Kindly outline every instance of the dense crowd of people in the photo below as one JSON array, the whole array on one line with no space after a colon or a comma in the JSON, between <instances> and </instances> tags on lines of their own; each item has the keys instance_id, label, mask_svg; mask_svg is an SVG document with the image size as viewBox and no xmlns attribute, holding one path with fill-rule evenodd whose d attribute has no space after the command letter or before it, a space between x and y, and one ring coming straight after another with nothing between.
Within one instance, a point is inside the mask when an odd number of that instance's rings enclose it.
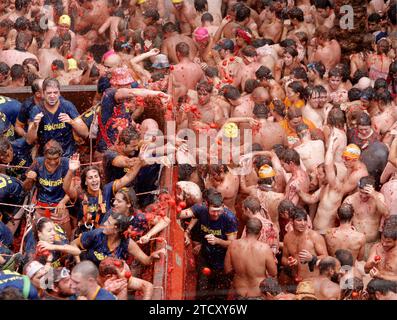
<instances>
[{"instance_id":1,"label":"dense crowd of people","mask_svg":"<svg viewBox=\"0 0 397 320\"><path fill-rule=\"evenodd\" d=\"M170 214L176 214L184 233L185 248L197 291L185 295L200 300L397 300L397 1L368 0L364 20L353 23L365 28L345 30L339 8L350 1L328 0L6 0L0 2L0 224L0 299L87 300L152 299L154 287L149 276L153 263L167 255L167 249L155 245L166 241L161 233L170 228ZM97 89L87 111L77 104L87 97L84 92L74 103L62 96L62 86L91 85ZM164 167L178 169L175 193L163 189ZM30 97L20 101L13 98L17 87L31 87ZM347 46L340 37L349 31L361 40Z\"/></svg>"}]
</instances>

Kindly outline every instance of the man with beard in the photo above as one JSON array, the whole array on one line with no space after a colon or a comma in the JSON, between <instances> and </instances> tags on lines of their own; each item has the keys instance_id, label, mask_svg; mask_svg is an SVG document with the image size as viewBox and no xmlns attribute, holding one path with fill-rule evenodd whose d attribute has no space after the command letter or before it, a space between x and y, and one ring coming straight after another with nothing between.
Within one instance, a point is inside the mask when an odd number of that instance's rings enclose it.
<instances>
[{"instance_id":1,"label":"man with beard","mask_svg":"<svg viewBox=\"0 0 397 320\"><path fill-rule=\"evenodd\" d=\"M359 190L345 199L344 202L351 205L354 211L354 215L352 220L352 224L356 229L358 231L363 233L366 238L366 243L365 258L367 258L369 251L374 243L378 242L379 238L379 232L381 224L381 219L389 217L389 212L385 204L384 197L381 193L375 191L375 179L370 176L360 178L359 183Z\"/></svg>"},{"instance_id":2,"label":"man with beard","mask_svg":"<svg viewBox=\"0 0 397 320\"><path fill-rule=\"evenodd\" d=\"M55 269L49 271L49 275L52 271L53 275L53 285L44 292L43 300L67 300L75 298L75 292L72 288L70 272L67 268L64 267Z\"/></svg>"},{"instance_id":3,"label":"man with beard","mask_svg":"<svg viewBox=\"0 0 397 320\"><path fill-rule=\"evenodd\" d=\"M314 288L316 297L320 300L340 300L341 290L338 281L338 271L336 271L340 269L340 264L338 260L332 257L324 257L320 262L318 266L320 274L316 277L308 279L313 283Z\"/></svg>"},{"instance_id":4,"label":"man with beard","mask_svg":"<svg viewBox=\"0 0 397 320\"><path fill-rule=\"evenodd\" d=\"M60 83L55 79L47 78L43 83L43 100L41 104L34 106L30 114L29 124L26 138L27 144L33 144L37 139L39 143L39 154L42 154L43 146L50 140L54 140L60 143L63 150L63 156L68 157L75 153L76 147L73 135L74 133L83 138L88 137L88 128L81 119L75 106L69 101L60 96Z\"/></svg>"}]
</instances>

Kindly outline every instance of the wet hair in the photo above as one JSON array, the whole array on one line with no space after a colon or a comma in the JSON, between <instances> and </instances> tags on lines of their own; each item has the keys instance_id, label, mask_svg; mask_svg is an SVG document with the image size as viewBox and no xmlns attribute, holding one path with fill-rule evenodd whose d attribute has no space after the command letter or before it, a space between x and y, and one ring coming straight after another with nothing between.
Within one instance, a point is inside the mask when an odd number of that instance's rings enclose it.
<instances>
[{"instance_id":1,"label":"wet hair","mask_svg":"<svg viewBox=\"0 0 397 320\"><path fill-rule=\"evenodd\" d=\"M14 28L19 32L22 31L26 31L28 29L29 25L29 20L24 16L22 16L17 18L14 24Z\"/></svg>"},{"instance_id":2,"label":"wet hair","mask_svg":"<svg viewBox=\"0 0 397 320\"><path fill-rule=\"evenodd\" d=\"M63 150L60 144L60 143L53 139L50 139L44 146L43 153L45 157L49 155L51 156L56 155L58 155L60 158L63 154Z\"/></svg>"},{"instance_id":3,"label":"wet hair","mask_svg":"<svg viewBox=\"0 0 397 320\"><path fill-rule=\"evenodd\" d=\"M209 83L209 82L205 80L202 80L197 84L196 89L197 91L201 91L203 90L207 92L207 93L211 93L213 90L213 85Z\"/></svg>"},{"instance_id":4,"label":"wet hair","mask_svg":"<svg viewBox=\"0 0 397 320\"><path fill-rule=\"evenodd\" d=\"M294 203L290 200L286 199L284 199L279 203L278 208L278 212L279 214L283 212L287 211L290 218L292 218L292 217L295 207Z\"/></svg>"},{"instance_id":5,"label":"wet hair","mask_svg":"<svg viewBox=\"0 0 397 320\"><path fill-rule=\"evenodd\" d=\"M252 151L263 151L263 147L258 143L253 143L252 146Z\"/></svg>"},{"instance_id":6,"label":"wet hair","mask_svg":"<svg viewBox=\"0 0 397 320\"><path fill-rule=\"evenodd\" d=\"M7 138L3 136L0 136L0 154L4 155L10 149L12 149L12 145L11 144Z\"/></svg>"},{"instance_id":7,"label":"wet hair","mask_svg":"<svg viewBox=\"0 0 397 320\"><path fill-rule=\"evenodd\" d=\"M34 94L38 92L42 89L41 86L41 85L40 81L36 81L38 80L42 80L40 79L36 79L31 85L31 90L33 94Z\"/></svg>"},{"instance_id":8,"label":"wet hair","mask_svg":"<svg viewBox=\"0 0 397 320\"><path fill-rule=\"evenodd\" d=\"M274 278L268 277L261 281L261 282L259 286L262 294L264 294L268 293L273 296L276 296L282 293L282 289L276 278Z\"/></svg>"},{"instance_id":9,"label":"wet hair","mask_svg":"<svg viewBox=\"0 0 397 320\"><path fill-rule=\"evenodd\" d=\"M156 27L151 25L145 27L143 34L144 38L148 38L153 39L157 36L158 32Z\"/></svg>"},{"instance_id":10,"label":"wet hair","mask_svg":"<svg viewBox=\"0 0 397 320\"><path fill-rule=\"evenodd\" d=\"M341 266L348 266L353 267L354 261L351 251L343 249L339 249L335 251L335 258L340 261Z\"/></svg>"},{"instance_id":11,"label":"wet hair","mask_svg":"<svg viewBox=\"0 0 397 320\"><path fill-rule=\"evenodd\" d=\"M251 13L251 12L250 8L243 4L240 4L239 6L238 2L235 6L236 15L235 18L236 22L241 22L250 17Z\"/></svg>"},{"instance_id":12,"label":"wet hair","mask_svg":"<svg viewBox=\"0 0 397 320\"><path fill-rule=\"evenodd\" d=\"M367 71L365 70L359 70L361 69L357 70L356 71L353 75L352 80L352 84L355 85L358 83L361 78L365 77L369 77L369 75Z\"/></svg>"},{"instance_id":13,"label":"wet hair","mask_svg":"<svg viewBox=\"0 0 397 320\"><path fill-rule=\"evenodd\" d=\"M205 189L203 193L203 199L207 202L208 206L219 207L223 205L223 198L222 194L215 189L213 188L207 188L209 189Z\"/></svg>"},{"instance_id":14,"label":"wet hair","mask_svg":"<svg viewBox=\"0 0 397 320\"><path fill-rule=\"evenodd\" d=\"M361 97L365 97L365 100L372 101L374 99L375 91L372 87L368 87L364 89L363 89L361 93Z\"/></svg>"},{"instance_id":15,"label":"wet hair","mask_svg":"<svg viewBox=\"0 0 397 320\"><path fill-rule=\"evenodd\" d=\"M39 64L37 60L33 58L28 58L24 60L22 64L23 66L27 66L29 64L33 65L36 69L37 71L41 70L39 68Z\"/></svg>"},{"instance_id":16,"label":"wet hair","mask_svg":"<svg viewBox=\"0 0 397 320\"><path fill-rule=\"evenodd\" d=\"M254 39L252 42L252 46L256 48L258 48L262 47L266 45L270 45L268 46L274 45L274 44L273 40L269 39L266 39L260 38L258 39Z\"/></svg>"},{"instance_id":17,"label":"wet hair","mask_svg":"<svg viewBox=\"0 0 397 320\"><path fill-rule=\"evenodd\" d=\"M207 21L209 22L213 22L214 20L213 15L208 12L204 13L201 17L201 22L203 23Z\"/></svg>"},{"instance_id":18,"label":"wet hair","mask_svg":"<svg viewBox=\"0 0 397 320\"><path fill-rule=\"evenodd\" d=\"M122 130L119 136L119 143L123 143L126 145L130 144L132 140L139 140L140 138L139 132L133 127L131 126Z\"/></svg>"},{"instance_id":19,"label":"wet hair","mask_svg":"<svg viewBox=\"0 0 397 320\"><path fill-rule=\"evenodd\" d=\"M369 281L367 285L367 292L370 294L375 295L376 292L380 292L383 296L390 292L397 293L397 283L394 281L387 280L375 278Z\"/></svg>"},{"instance_id":20,"label":"wet hair","mask_svg":"<svg viewBox=\"0 0 397 320\"><path fill-rule=\"evenodd\" d=\"M177 28L175 24L171 22L168 22L164 24L162 28L163 33L169 33L177 31Z\"/></svg>"},{"instance_id":21,"label":"wet hair","mask_svg":"<svg viewBox=\"0 0 397 320\"><path fill-rule=\"evenodd\" d=\"M388 88L388 84L386 80L387 79L379 78L375 80L374 85L374 90L376 91L381 88L385 88L386 89Z\"/></svg>"},{"instance_id":22,"label":"wet hair","mask_svg":"<svg viewBox=\"0 0 397 320\"><path fill-rule=\"evenodd\" d=\"M304 20L304 14L302 10L298 7L293 7L288 11L288 15L291 20L293 19L297 19L299 22L303 22Z\"/></svg>"},{"instance_id":23,"label":"wet hair","mask_svg":"<svg viewBox=\"0 0 397 320\"><path fill-rule=\"evenodd\" d=\"M26 76L25 82L25 86L31 86L34 81L40 78L39 77L37 74L31 73L29 72Z\"/></svg>"},{"instance_id":24,"label":"wet hair","mask_svg":"<svg viewBox=\"0 0 397 320\"><path fill-rule=\"evenodd\" d=\"M34 222L32 225L32 230L34 238L36 242L40 241L38 234L40 231L41 233L47 223L52 223L54 222L50 219L45 217L41 217L34 221Z\"/></svg>"},{"instance_id":25,"label":"wet hair","mask_svg":"<svg viewBox=\"0 0 397 320\"><path fill-rule=\"evenodd\" d=\"M336 265L336 262L334 258L330 257L326 257L322 259L321 260L318 266L320 274L321 275L328 271L330 269L335 269Z\"/></svg>"},{"instance_id":26,"label":"wet hair","mask_svg":"<svg viewBox=\"0 0 397 320\"><path fill-rule=\"evenodd\" d=\"M251 94L254 90L255 89L260 86L258 80L254 79L247 79L244 86L244 90L246 93Z\"/></svg>"},{"instance_id":27,"label":"wet hair","mask_svg":"<svg viewBox=\"0 0 397 320\"><path fill-rule=\"evenodd\" d=\"M144 17L146 18L150 18L154 21L156 22L157 21L160 19L159 11L154 8L148 8L143 14Z\"/></svg>"},{"instance_id":28,"label":"wet hair","mask_svg":"<svg viewBox=\"0 0 397 320\"><path fill-rule=\"evenodd\" d=\"M372 185L370 186L375 187L376 183L376 181L374 177L372 176L366 176L361 178L360 178L358 186L361 190L362 189L367 185Z\"/></svg>"},{"instance_id":29,"label":"wet hair","mask_svg":"<svg viewBox=\"0 0 397 320\"><path fill-rule=\"evenodd\" d=\"M344 204L343 204L339 207L337 212L340 222L350 222L353 217L354 213L354 209L352 206L352 205L346 203Z\"/></svg>"},{"instance_id":30,"label":"wet hair","mask_svg":"<svg viewBox=\"0 0 397 320\"><path fill-rule=\"evenodd\" d=\"M15 48L18 50L25 50L25 48L30 46L32 42L33 38L30 32L19 32L17 35L16 39L16 43Z\"/></svg>"},{"instance_id":31,"label":"wet hair","mask_svg":"<svg viewBox=\"0 0 397 320\"><path fill-rule=\"evenodd\" d=\"M345 82L348 80L349 80L350 74L350 66L348 64L344 63L338 63L335 68L337 68L341 70L342 76L342 81Z\"/></svg>"},{"instance_id":32,"label":"wet hair","mask_svg":"<svg viewBox=\"0 0 397 320\"><path fill-rule=\"evenodd\" d=\"M296 150L287 148L282 154L282 159L285 163L290 164L291 162L298 166L300 165L300 158L299 154Z\"/></svg>"},{"instance_id":33,"label":"wet hair","mask_svg":"<svg viewBox=\"0 0 397 320\"><path fill-rule=\"evenodd\" d=\"M286 107L284 103L280 100L273 100L272 103L274 107L274 112L275 112L282 117L285 117L286 115Z\"/></svg>"},{"instance_id":34,"label":"wet hair","mask_svg":"<svg viewBox=\"0 0 397 320\"><path fill-rule=\"evenodd\" d=\"M51 64L57 68L57 70L65 70L65 66L63 61L58 59L57 59L55 60L51 63Z\"/></svg>"},{"instance_id":35,"label":"wet hair","mask_svg":"<svg viewBox=\"0 0 397 320\"><path fill-rule=\"evenodd\" d=\"M214 77L219 75L219 72L217 68L215 67L213 67L209 66L204 72L206 76L213 78Z\"/></svg>"},{"instance_id":36,"label":"wet hair","mask_svg":"<svg viewBox=\"0 0 397 320\"><path fill-rule=\"evenodd\" d=\"M292 214L292 218L293 220L304 219L306 222L308 218L308 215L305 209L300 207L296 207L296 205L293 209Z\"/></svg>"},{"instance_id":37,"label":"wet hair","mask_svg":"<svg viewBox=\"0 0 397 320\"><path fill-rule=\"evenodd\" d=\"M261 66L256 70L255 75L260 81L264 79L273 79L272 73L270 69L264 66Z\"/></svg>"},{"instance_id":38,"label":"wet hair","mask_svg":"<svg viewBox=\"0 0 397 320\"><path fill-rule=\"evenodd\" d=\"M350 102L356 101L360 100L361 94L361 90L357 88L351 88L348 92L348 98Z\"/></svg>"},{"instance_id":39,"label":"wet hair","mask_svg":"<svg viewBox=\"0 0 397 320\"><path fill-rule=\"evenodd\" d=\"M245 47L241 50L241 51L244 56L249 57L255 57L257 56L257 52L255 48L256 47L254 47L250 45L249 45Z\"/></svg>"},{"instance_id":40,"label":"wet hair","mask_svg":"<svg viewBox=\"0 0 397 320\"><path fill-rule=\"evenodd\" d=\"M188 57L190 52L190 50L189 45L185 42L179 42L176 46L176 52L183 56L184 57Z\"/></svg>"},{"instance_id":41,"label":"wet hair","mask_svg":"<svg viewBox=\"0 0 397 320\"><path fill-rule=\"evenodd\" d=\"M86 178L87 175L89 171L93 170L97 171L100 176L100 169L96 166L91 166L93 165L85 167L81 174L81 186L84 191L87 191Z\"/></svg>"},{"instance_id":42,"label":"wet hair","mask_svg":"<svg viewBox=\"0 0 397 320\"><path fill-rule=\"evenodd\" d=\"M301 80L307 82L309 81L308 76L304 68L302 67L297 67L292 70L292 74L295 79Z\"/></svg>"},{"instance_id":43,"label":"wet hair","mask_svg":"<svg viewBox=\"0 0 397 320\"><path fill-rule=\"evenodd\" d=\"M396 226L392 227L388 226L387 228L384 228L382 235L384 238L388 239L397 240L397 230Z\"/></svg>"},{"instance_id":44,"label":"wet hair","mask_svg":"<svg viewBox=\"0 0 397 320\"><path fill-rule=\"evenodd\" d=\"M294 47L288 46L290 47L286 47L284 50L284 54L288 53L289 54L294 58L298 56L298 52Z\"/></svg>"},{"instance_id":45,"label":"wet hair","mask_svg":"<svg viewBox=\"0 0 397 320\"><path fill-rule=\"evenodd\" d=\"M11 68L10 70L10 74L11 78L14 82L14 80L24 79L25 77L25 71L22 65L18 64L14 64Z\"/></svg>"},{"instance_id":46,"label":"wet hair","mask_svg":"<svg viewBox=\"0 0 397 320\"><path fill-rule=\"evenodd\" d=\"M138 203L138 200L136 194L136 193L133 187L128 187L130 188L125 187L116 192L120 194L121 194L123 198L123 200L130 204L131 208L130 210L133 211L139 207L137 207Z\"/></svg>"},{"instance_id":47,"label":"wet hair","mask_svg":"<svg viewBox=\"0 0 397 320\"><path fill-rule=\"evenodd\" d=\"M289 89L290 87L294 92L299 94L299 98L305 100L306 100L307 96L307 92L306 92L305 88L300 81L293 81L288 85Z\"/></svg>"},{"instance_id":48,"label":"wet hair","mask_svg":"<svg viewBox=\"0 0 397 320\"><path fill-rule=\"evenodd\" d=\"M225 98L231 100L235 100L239 99L241 95L238 89L235 87L231 85L227 85L222 88L223 94Z\"/></svg>"},{"instance_id":49,"label":"wet hair","mask_svg":"<svg viewBox=\"0 0 397 320\"><path fill-rule=\"evenodd\" d=\"M31 3L31 0L15 0L15 8L17 11L21 11L22 9L27 8L30 3Z\"/></svg>"},{"instance_id":50,"label":"wet hair","mask_svg":"<svg viewBox=\"0 0 397 320\"><path fill-rule=\"evenodd\" d=\"M295 35L299 40L301 42L307 43L308 39L308 34L306 32L300 31L301 32L296 32Z\"/></svg>"},{"instance_id":51,"label":"wet hair","mask_svg":"<svg viewBox=\"0 0 397 320\"><path fill-rule=\"evenodd\" d=\"M314 7L315 5L316 9L323 9L332 8L333 6L331 1L329 0L316 0L312 1L314 2Z\"/></svg>"},{"instance_id":52,"label":"wet hair","mask_svg":"<svg viewBox=\"0 0 397 320\"><path fill-rule=\"evenodd\" d=\"M302 138L303 135L301 133L302 131L307 130L310 128L304 123L302 123L300 124L296 127L296 131L299 137Z\"/></svg>"},{"instance_id":53,"label":"wet hair","mask_svg":"<svg viewBox=\"0 0 397 320\"><path fill-rule=\"evenodd\" d=\"M372 13L368 16L367 21L370 23L380 23L380 22L382 19L382 17L377 13Z\"/></svg>"},{"instance_id":54,"label":"wet hair","mask_svg":"<svg viewBox=\"0 0 397 320\"><path fill-rule=\"evenodd\" d=\"M368 126L372 125L371 124L371 117L365 112L361 112L361 113L358 119L357 120L357 125Z\"/></svg>"},{"instance_id":55,"label":"wet hair","mask_svg":"<svg viewBox=\"0 0 397 320\"><path fill-rule=\"evenodd\" d=\"M339 68L333 67L335 68L332 68L329 72L328 76L329 78L334 77L339 77L343 78L343 73L341 69Z\"/></svg>"},{"instance_id":56,"label":"wet hair","mask_svg":"<svg viewBox=\"0 0 397 320\"><path fill-rule=\"evenodd\" d=\"M266 119L269 117L270 111L269 107L264 104L264 103L262 104L255 104L253 111L253 113L257 118L262 119Z\"/></svg>"},{"instance_id":57,"label":"wet hair","mask_svg":"<svg viewBox=\"0 0 397 320\"><path fill-rule=\"evenodd\" d=\"M50 87L60 89L60 85L59 81L55 78L46 78L43 82L42 87L44 92L48 87Z\"/></svg>"},{"instance_id":58,"label":"wet hair","mask_svg":"<svg viewBox=\"0 0 397 320\"><path fill-rule=\"evenodd\" d=\"M179 164L178 167L178 181L189 181L191 176L195 169L194 167L189 164Z\"/></svg>"},{"instance_id":59,"label":"wet hair","mask_svg":"<svg viewBox=\"0 0 397 320\"><path fill-rule=\"evenodd\" d=\"M243 206L245 209L249 209L252 213L255 213L261 211L261 205L259 200L258 199L258 198L252 196L248 196L243 202Z\"/></svg>"},{"instance_id":60,"label":"wet hair","mask_svg":"<svg viewBox=\"0 0 397 320\"><path fill-rule=\"evenodd\" d=\"M307 88L307 92L311 98L312 97L315 95L313 94L320 95L323 93L326 93L327 95L327 91L324 86L320 85L317 85L310 88Z\"/></svg>"},{"instance_id":61,"label":"wet hair","mask_svg":"<svg viewBox=\"0 0 397 320\"><path fill-rule=\"evenodd\" d=\"M300 108L290 107L287 112L287 116L288 120L291 120L295 118L302 117L302 110Z\"/></svg>"},{"instance_id":62,"label":"wet hair","mask_svg":"<svg viewBox=\"0 0 397 320\"><path fill-rule=\"evenodd\" d=\"M326 71L325 65L320 61L315 61L310 63L309 62L309 66L316 71L319 75L322 80Z\"/></svg>"},{"instance_id":63,"label":"wet hair","mask_svg":"<svg viewBox=\"0 0 397 320\"><path fill-rule=\"evenodd\" d=\"M246 234L259 235L262 229L262 223L258 218L254 218L254 217L248 220L246 224Z\"/></svg>"},{"instance_id":64,"label":"wet hair","mask_svg":"<svg viewBox=\"0 0 397 320\"><path fill-rule=\"evenodd\" d=\"M0 74L4 76L8 75L10 71L10 67L4 62L0 62Z\"/></svg>"},{"instance_id":65,"label":"wet hair","mask_svg":"<svg viewBox=\"0 0 397 320\"><path fill-rule=\"evenodd\" d=\"M5 28L7 32L8 33L13 27L14 23L9 19L5 19L1 21L0 22L0 28Z\"/></svg>"},{"instance_id":66,"label":"wet hair","mask_svg":"<svg viewBox=\"0 0 397 320\"><path fill-rule=\"evenodd\" d=\"M194 0L194 6L196 10L196 11L201 12L205 11L208 4L207 0Z\"/></svg>"},{"instance_id":67,"label":"wet hair","mask_svg":"<svg viewBox=\"0 0 397 320\"><path fill-rule=\"evenodd\" d=\"M114 219L116 220L115 226L116 228L116 230L120 237L123 235L123 234L128 228L130 224L130 218L114 211L112 209L110 216Z\"/></svg>"},{"instance_id":68,"label":"wet hair","mask_svg":"<svg viewBox=\"0 0 397 320\"><path fill-rule=\"evenodd\" d=\"M286 148L283 144L276 144L272 146L272 150L276 153L276 155L280 158L282 154Z\"/></svg>"},{"instance_id":69,"label":"wet hair","mask_svg":"<svg viewBox=\"0 0 397 320\"><path fill-rule=\"evenodd\" d=\"M341 109L337 108L334 108L329 112L327 120L327 124L331 125L332 127L343 128L345 123L346 123L346 118L345 114Z\"/></svg>"},{"instance_id":70,"label":"wet hair","mask_svg":"<svg viewBox=\"0 0 397 320\"><path fill-rule=\"evenodd\" d=\"M374 100L380 102L381 102L385 104L390 104L392 101L392 97L391 93L387 90L384 91L378 92L376 92Z\"/></svg>"},{"instance_id":71,"label":"wet hair","mask_svg":"<svg viewBox=\"0 0 397 320\"><path fill-rule=\"evenodd\" d=\"M292 39L288 38L287 38L283 40L279 43L280 46L284 48L291 47L296 48L296 41Z\"/></svg>"}]
</instances>

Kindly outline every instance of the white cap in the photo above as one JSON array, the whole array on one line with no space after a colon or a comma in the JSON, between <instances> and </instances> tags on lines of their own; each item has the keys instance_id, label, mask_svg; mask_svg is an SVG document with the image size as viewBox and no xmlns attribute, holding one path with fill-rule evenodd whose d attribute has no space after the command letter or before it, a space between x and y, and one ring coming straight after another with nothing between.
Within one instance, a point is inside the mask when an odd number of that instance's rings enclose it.
<instances>
[{"instance_id":1,"label":"white cap","mask_svg":"<svg viewBox=\"0 0 397 320\"><path fill-rule=\"evenodd\" d=\"M44 268L44 265L37 261L31 261L26 268L25 274L26 272L26 274L30 279L33 278L36 273L43 268Z\"/></svg>"}]
</instances>

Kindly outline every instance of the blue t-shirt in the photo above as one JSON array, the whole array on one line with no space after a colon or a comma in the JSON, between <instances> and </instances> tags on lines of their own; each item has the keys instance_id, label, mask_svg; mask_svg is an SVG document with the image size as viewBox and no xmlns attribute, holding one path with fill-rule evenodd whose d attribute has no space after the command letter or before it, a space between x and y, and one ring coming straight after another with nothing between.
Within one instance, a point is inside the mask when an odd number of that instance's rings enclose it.
<instances>
[{"instance_id":1,"label":"blue t-shirt","mask_svg":"<svg viewBox=\"0 0 397 320\"><path fill-rule=\"evenodd\" d=\"M27 125L30 117L30 113L31 113L33 108L36 104L32 95L31 97L27 98L22 104L20 110L18 114L17 119L20 123L24 124L26 129L27 129Z\"/></svg>"},{"instance_id":2,"label":"blue t-shirt","mask_svg":"<svg viewBox=\"0 0 397 320\"><path fill-rule=\"evenodd\" d=\"M238 223L237 218L233 212L226 208L224 208L223 212L216 221L210 220L208 208L205 206L199 204L195 204L191 209L194 215L198 220L200 224L200 241L202 245L201 252L202 255L211 268L219 270L224 268L224 261L227 249L219 245L210 245L205 238L206 235L212 234L223 240L227 240L227 235L230 234L237 233Z\"/></svg>"},{"instance_id":3,"label":"blue t-shirt","mask_svg":"<svg viewBox=\"0 0 397 320\"><path fill-rule=\"evenodd\" d=\"M0 221L0 243L1 243L7 247L10 249L13 243L13 235L11 231L4 223Z\"/></svg>"},{"instance_id":4,"label":"blue t-shirt","mask_svg":"<svg viewBox=\"0 0 397 320\"><path fill-rule=\"evenodd\" d=\"M9 287L15 288L15 289L19 290L21 294L23 294L24 282L23 277L21 274L7 270L3 270L5 271L0 271L0 292L5 289ZM29 300L39 300L39 298L37 290L34 286L34 285L30 283L30 285L28 297Z\"/></svg>"},{"instance_id":5,"label":"blue t-shirt","mask_svg":"<svg viewBox=\"0 0 397 320\"><path fill-rule=\"evenodd\" d=\"M101 110L100 115L101 123L99 123L99 132L97 148L98 152L103 152L115 143L119 134L117 122L121 120L126 122L126 126L132 125L132 121L131 116L133 111L127 103L123 102L116 102L115 97L116 89L112 88L108 88L105 92L102 98L101 105ZM106 136L110 144L109 146L106 142L106 138L103 137Z\"/></svg>"},{"instance_id":6,"label":"blue t-shirt","mask_svg":"<svg viewBox=\"0 0 397 320\"><path fill-rule=\"evenodd\" d=\"M25 235L25 244L24 248L25 256L28 257L28 261L36 252L36 245L37 245L32 229ZM58 224L54 224L55 234L54 240L54 244L59 245L64 245L69 243L67 236L65 232ZM51 253L53 258L52 259L51 265L54 269L62 266L61 259L65 255L62 251L52 250ZM42 257L38 261L44 264L46 263L46 258Z\"/></svg>"},{"instance_id":7,"label":"blue t-shirt","mask_svg":"<svg viewBox=\"0 0 397 320\"><path fill-rule=\"evenodd\" d=\"M15 134L14 127L7 117L6 114L0 111L0 136L2 136L6 138L10 141L16 140L15 139Z\"/></svg>"},{"instance_id":8,"label":"blue t-shirt","mask_svg":"<svg viewBox=\"0 0 397 320\"><path fill-rule=\"evenodd\" d=\"M128 246L130 239L122 238L120 243L118 247L112 253L108 246L108 241L107 236L103 233L103 229L99 229L99 228L91 231L83 232L80 236L80 243L83 249L88 250L84 253L86 258L94 263L99 266L100 262L110 255L116 258L126 260L128 257Z\"/></svg>"},{"instance_id":9,"label":"blue t-shirt","mask_svg":"<svg viewBox=\"0 0 397 320\"><path fill-rule=\"evenodd\" d=\"M10 121L12 125L15 125L16 120L21 108L21 103L18 101L4 96L0 96L0 112L4 113L6 115L8 120Z\"/></svg>"},{"instance_id":10,"label":"blue t-shirt","mask_svg":"<svg viewBox=\"0 0 397 320\"><path fill-rule=\"evenodd\" d=\"M37 173L36 183L38 190L37 199L42 202L50 204L51 203L57 203L62 200L65 195L63 188L63 181L68 171L69 167L69 158L61 157L59 166L54 173L49 173L46 168L44 164L44 157L37 157L30 170Z\"/></svg>"},{"instance_id":11,"label":"blue t-shirt","mask_svg":"<svg viewBox=\"0 0 397 320\"><path fill-rule=\"evenodd\" d=\"M25 196L25 193L22 186L22 182L16 178L4 174L0 174L0 202L4 203L20 205L22 204ZM21 208L2 205L0 207L0 213L7 213L12 214L17 212ZM4 215L3 217L3 222L7 223Z\"/></svg>"},{"instance_id":12,"label":"blue t-shirt","mask_svg":"<svg viewBox=\"0 0 397 320\"><path fill-rule=\"evenodd\" d=\"M100 288L95 297L93 300L117 300L116 296L115 296L110 292L102 288Z\"/></svg>"},{"instance_id":13,"label":"blue t-shirt","mask_svg":"<svg viewBox=\"0 0 397 320\"><path fill-rule=\"evenodd\" d=\"M32 163L32 158L31 154L32 146L28 144L24 138L20 138L11 142L13 153L13 159L10 164L14 166L25 167L29 167ZM24 179L24 174L27 169L25 168L7 168L6 173L11 176Z\"/></svg>"},{"instance_id":14,"label":"blue t-shirt","mask_svg":"<svg viewBox=\"0 0 397 320\"><path fill-rule=\"evenodd\" d=\"M60 113L65 113L69 115L71 119L75 119L80 115L73 103L60 97L59 102L59 106L56 112L53 114L46 110L44 106L34 105L30 114L29 121L32 122L35 116L41 112L45 115L41 119L37 134L40 147L39 153L42 154L42 150L44 146L49 140L53 139L61 144L65 157L69 157L75 153L76 146L73 134L73 130L70 124L62 122L58 119Z\"/></svg>"}]
</instances>

